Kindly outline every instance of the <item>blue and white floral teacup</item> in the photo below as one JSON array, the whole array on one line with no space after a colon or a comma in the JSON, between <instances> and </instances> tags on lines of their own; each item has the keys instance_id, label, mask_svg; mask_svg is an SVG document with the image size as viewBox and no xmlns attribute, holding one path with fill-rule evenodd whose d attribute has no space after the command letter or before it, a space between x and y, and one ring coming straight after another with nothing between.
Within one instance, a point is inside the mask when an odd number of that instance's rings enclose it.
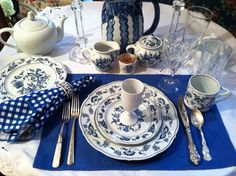
<instances>
[{"instance_id":1,"label":"blue and white floral teacup","mask_svg":"<svg viewBox=\"0 0 236 176\"><path fill-rule=\"evenodd\" d=\"M135 69L137 58L137 56L133 54L125 53L119 56L118 57L119 64L120 68L120 72L123 73L127 74L131 74L135 73Z\"/></svg>"},{"instance_id":2,"label":"blue and white floral teacup","mask_svg":"<svg viewBox=\"0 0 236 176\"><path fill-rule=\"evenodd\" d=\"M208 111L213 105L228 98L229 98L230 94L231 94L229 90L225 88L220 86L219 82L216 79L209 75L203 74L199 74L192 76L189 80L187 89L186 93L184 97L184 102L190 109L194 109L196 108L200 110L202 112Z\"/></svg>"}]
</instances>

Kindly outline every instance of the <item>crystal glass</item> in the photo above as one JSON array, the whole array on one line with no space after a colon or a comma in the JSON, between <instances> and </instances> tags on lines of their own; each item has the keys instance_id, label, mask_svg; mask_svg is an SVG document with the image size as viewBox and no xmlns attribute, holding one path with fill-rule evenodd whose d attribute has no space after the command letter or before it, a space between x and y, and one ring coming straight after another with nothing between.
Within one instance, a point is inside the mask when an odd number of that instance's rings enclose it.
<instances>
[{"instance_id":1,"label":"crystal glass","mask_svg":"<svg viewBox=\"0 0 236 176\"><path fill-rule=\"evenodd\" d=\"M173 12L170 26L169 30L169 34L170 33L176 32L179 27L179 19L181 14L181 10L182 12L185 6L185 4L183 0L173 0L172 6L173 8Z\"/></svg>"},{"instance_id":2,"label":"crystal glass","mask_svg":"<svg viewBox=\"0 0 236 176\"><path fill-rule=\"evenodd\" d=\"M165 76L160 79L158 83L158 86L164 91L168 93L174 93L178 91L180 86L180 84L179 80L174 77L175 74L180 67L188 62L192 55L195 51L189 43L187 43L181 40L182 36L182 34L178 32L174 33L172 33L168 35L164 38L163 45L163 53L167 63L168 69L169 67L170 74L169 76Z\"/></svg>"},{"instance_id":3,"label":"crystal glass","mask_svg":"<svg viewBox=\"0 0 236 176\"><path fill-rule=\"evenodd\" d=\"M83 56L82 53L82 49L87 47L87 39L85 36L84 32L84 28L82 14L82 2L79 0L73 0L71 6L71 8L74 13L75 22L77 37L76 42L76 46L73 48L71 50L69 54L69 59L77 62L83 64L89 63L90 61L88 58Z\"/></svg>"},{"instance_id":4,"label":"crystal glass","mask_svg":"<svg viewBox=\"0 0 236 176\"><path fill-rule=\"evenodd\" d=\"M186 66L188 62L193 56L198 49L201 42L203 36L211 20L213 13L209 10L207 8L195 6L196 7L190 7L187 11L187 15L181 19L184 19L181 24L182 25L178 24L178 28L176 28L174 32L169 33L164 39L163 53L164 53L170 73L170 76L167 76L160 79L158 83L159 87L164 91L170 93L174 93L178 91L180 86L179 80L174 77L175 73L177 72L179 68L185 66L184 70L189 70L186 72L193 72L192 66ZM181 16L185 14L181 12Z\"/></svg>"},{"instance_id":5,"label":"crystal glass","mask_svg":"<svg viewBox=\"0 0 236 176\"><path fill-rule=\"evenodd\" d=\"M198 68L197 73L200 74L207 74L213 76L221 82L221 74L224 69L224 68L229 60L230 56L232 52L232 47L226 43L218 39L214 39L208 38L210 39L203 39L199 49L201 52L202 53L200 61L198 65Z\"/></svg>"},{"instance_id":6,"label":"crystal glass","mask_svg":"<svg viewBox=\"0 0 236 176\"><path fill-rule=\"evenodd\" d=\"M208 27L213 16L213 12L210 10L204 7L198 6L193 6L187 9L187 15L185 23L183 37L183 41L193 44L194 42L196 46L199 46L205 33Z\"/></svg>"}]
</instances>

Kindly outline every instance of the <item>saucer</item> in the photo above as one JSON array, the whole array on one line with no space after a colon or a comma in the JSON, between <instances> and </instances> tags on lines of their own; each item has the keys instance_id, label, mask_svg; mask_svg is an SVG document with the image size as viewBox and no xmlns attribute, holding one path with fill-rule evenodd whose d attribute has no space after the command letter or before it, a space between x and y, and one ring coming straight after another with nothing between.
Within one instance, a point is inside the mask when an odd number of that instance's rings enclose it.
<instances>
[{"instance_id":1,"label":"saucer","mask_svg":"<svg viewBox=\"0 0 236 176\"><path fill-rule=\"evenodd\" d=\"M129 126L123 124L120 120L120 115L125 111L121 103L121 93L116 93L118 94L113 94L105 99L98 107L95 116L95 121L99 130L103 134L105 138L115 143L126 145L137 145L145 142L153 138L157 134L160 129L161 123L161 119L158 108L150 99L143 97L143 99L137 110L134 112L137 116L137 122L134 124Z\"/></svg>"},{"instance_id":2,"label":"saucer","mask_svg":"<svg viewBox=\"0 0 236 176\"><path fill-rule=\"evenodd\" d=\"M99 126L98 128L97 117L97 112L99 108L104 101L111 96L120 94L121 86L122 81L116 81L105 85L101 86L96 89L86 98L81 106L80 112L79 123L82 132L84 136L87 141L93 148L107 156L115 159L131 161L136 160L144 160L155 156L161 153L167 149L172 143L175 138L179 128L179 121L175 107L173 103L159 90L154 87L145 84L145 89L144 96L152 102L159 108L160 116L162 120L161 126L158 132L149 140L144 143L139 144L135 145L127 144L126 145L111 141L109 137L105 136Z\"/></svg>"},{"instance_id":3,"label":"saucer","mask_svg":"<svg viewBox=\"0 0 236 176\"><path fill-rule=\"evenodd\" d=\"M60 63L50 57L44 56L29 56L25 57L19 58L10 63L6 66L0 70L0 76L1 74L0 83L0 100L4 101L13 98L28 94L28 93L36 90L40 90L54 87L55 86L62 82L64 82L67 76L67 72L64 66Z\"/></svg>"}]
</instances>

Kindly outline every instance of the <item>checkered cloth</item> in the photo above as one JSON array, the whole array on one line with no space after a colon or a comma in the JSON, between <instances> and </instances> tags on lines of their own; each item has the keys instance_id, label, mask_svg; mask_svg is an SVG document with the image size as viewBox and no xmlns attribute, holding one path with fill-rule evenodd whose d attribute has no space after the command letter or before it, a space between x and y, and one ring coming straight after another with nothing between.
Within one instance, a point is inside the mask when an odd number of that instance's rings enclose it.
<instances>
[{"instance_id":1,"label":"checkered cloth","mask_svg":"<svg viewBox=\"0 0 236 176\"><path fill-rule=\"evenodd\" d=\"M55 88L43 90L32 92L24 96L19 97L15 99L6 101L0 104L0 140L5 140L9 142L24 140L29 140L33 138L37 134L41 128L46 122L48 118L52 116L55 111L65 102L67 98L70 98L72 92L78 93L81 89L90 85L94 81L94 77L90 76L85 77L80 79L81 80L73 81L68 84L69 88L68 90L65 86L62 86Z\"/></svg>"}]
</instances>

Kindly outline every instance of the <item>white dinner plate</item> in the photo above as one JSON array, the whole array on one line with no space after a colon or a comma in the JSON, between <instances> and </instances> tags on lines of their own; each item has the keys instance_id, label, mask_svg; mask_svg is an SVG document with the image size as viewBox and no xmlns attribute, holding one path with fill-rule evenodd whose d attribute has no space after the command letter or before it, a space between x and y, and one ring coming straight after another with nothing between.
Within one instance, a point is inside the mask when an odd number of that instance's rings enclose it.
<instances>
[{"instance_id":1,"label":"white dinner plate","mask_svg":"<svg viewBox=\"0 0 236 176\"><path fill-rule=\"evenodd\" d=\"M80 113L79 122L82 132L89 144L97 150L110 157L115 159L124 160L142 160L150 158L166 150L172 143L176 136L177 132L179 128L179 121L177 116L177 112L172 102L159 90L155 88L145 84L145 91L143 96L144 100L146 98L154 103L160 108L160 112L162 121L161 127L158 133L149 140L144 143L137 145L125 145L119 144L113 141L108 135L104 136L104 135L98 127L96 120L96 113L99 107L106 99L112 95L120 93L120 88L122 81L116 81L102 86L93 91L82 104Z\"/></svg>"},{"instance_id":2,"label":"white dinner plate","mask_svg":"<svg viewBox=\"0 0 236 176\"><path fill-rule=\"evenodd\" d=\"M0 70L0 98L2 101L21 96L27 94L32 91L45 89L54 87L55 86L62 82L64 82L67 76L67 72L64 66L60 63L50 57L44 56L28 56L26 57L18 58Z\"/></svg>"}]
</instances>

